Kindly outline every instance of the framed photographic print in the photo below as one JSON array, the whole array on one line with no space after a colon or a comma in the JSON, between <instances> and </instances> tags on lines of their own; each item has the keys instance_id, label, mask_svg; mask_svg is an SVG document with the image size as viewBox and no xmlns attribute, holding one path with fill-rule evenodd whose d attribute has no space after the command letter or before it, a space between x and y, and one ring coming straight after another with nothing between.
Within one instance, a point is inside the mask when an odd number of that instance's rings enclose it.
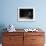
<instances>
[{"instance_id":1,"label":"framed photographic print","mask_svg":"<svg viewBox=\"0 0 46 46\"><path fill-rule=\"evenodd\" d=\"M18 21L35 21L35 8L27 7L19 7L18 10Z\"/></svg>"}]
</instances>

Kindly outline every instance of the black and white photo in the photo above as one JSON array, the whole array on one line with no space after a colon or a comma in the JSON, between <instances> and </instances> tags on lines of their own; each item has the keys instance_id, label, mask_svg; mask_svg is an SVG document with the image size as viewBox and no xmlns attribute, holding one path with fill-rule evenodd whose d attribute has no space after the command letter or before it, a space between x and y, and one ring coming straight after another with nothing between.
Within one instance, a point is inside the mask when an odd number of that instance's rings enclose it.
<instances>
[{"instance_id":1,"label":"black and white photo","mask_svg":"<svg viewBox=\"0 0 46 46\"><path fill-rule=\"evenodd\" d=\"M25 8L21 7L19 8L18 9L18 21L34 21L35 19L35 9L30 7L23 7Z\"/></svg>"}]
</instances>

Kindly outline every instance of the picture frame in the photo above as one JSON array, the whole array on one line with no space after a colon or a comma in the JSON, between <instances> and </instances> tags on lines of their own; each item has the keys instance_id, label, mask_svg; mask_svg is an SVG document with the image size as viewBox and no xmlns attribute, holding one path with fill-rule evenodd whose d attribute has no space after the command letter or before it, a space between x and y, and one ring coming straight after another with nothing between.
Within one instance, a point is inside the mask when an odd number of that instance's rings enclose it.
<instances>
[{"instance_id":1,"label":"picture frame","mask_svg":"<svg viewBox=\"0 0 46 46\"><path fill-rule=\"evenodd\" d=\"M31 7L19 7L18 10L18 21L35 21L35 8Z\"/></svg>"}]
</instances>

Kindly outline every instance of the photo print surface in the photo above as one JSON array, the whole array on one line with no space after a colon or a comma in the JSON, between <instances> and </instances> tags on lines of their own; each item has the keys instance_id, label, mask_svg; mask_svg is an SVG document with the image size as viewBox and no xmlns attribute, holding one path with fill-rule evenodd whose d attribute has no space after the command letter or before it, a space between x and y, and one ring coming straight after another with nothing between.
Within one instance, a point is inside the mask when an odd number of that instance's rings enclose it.
<instances>
[{"instance_id":1,"label":"photo print surface","mask_svg":"<svg viewBox=\"0 0 46 46\"><path fill-rule=\"evenodd\" d=\"M33 19L33 9L20 9L20 16L18 17L28 19Z\"/></svg>"}]
</instances>

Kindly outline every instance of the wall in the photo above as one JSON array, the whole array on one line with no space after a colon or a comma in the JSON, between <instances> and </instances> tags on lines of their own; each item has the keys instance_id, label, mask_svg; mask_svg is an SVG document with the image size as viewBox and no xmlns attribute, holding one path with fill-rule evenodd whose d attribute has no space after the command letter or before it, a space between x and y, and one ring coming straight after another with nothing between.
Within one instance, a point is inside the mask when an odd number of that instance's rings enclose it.
<instances>
[{"instance_id":1,"label":"wall","mask_svg":"<svg viewBox=\"0 0 46 46\"><path fill-rule=\"evenodd\" d=\"M12 24L17 28L23 28L21 29L26 28L30 28L28 27L32 28L30 27L34 28L39 27L46 28L46 7L45 3L46 5L46 0L0 0L0 13L1 11L0 18L0 25L1 25L5 26L4 25L6 26L10 24ZM32 22L18 22L17 19L17 8L19 7L34 7L35 9L36 21Z\"/></svg>"}]
</instances>

